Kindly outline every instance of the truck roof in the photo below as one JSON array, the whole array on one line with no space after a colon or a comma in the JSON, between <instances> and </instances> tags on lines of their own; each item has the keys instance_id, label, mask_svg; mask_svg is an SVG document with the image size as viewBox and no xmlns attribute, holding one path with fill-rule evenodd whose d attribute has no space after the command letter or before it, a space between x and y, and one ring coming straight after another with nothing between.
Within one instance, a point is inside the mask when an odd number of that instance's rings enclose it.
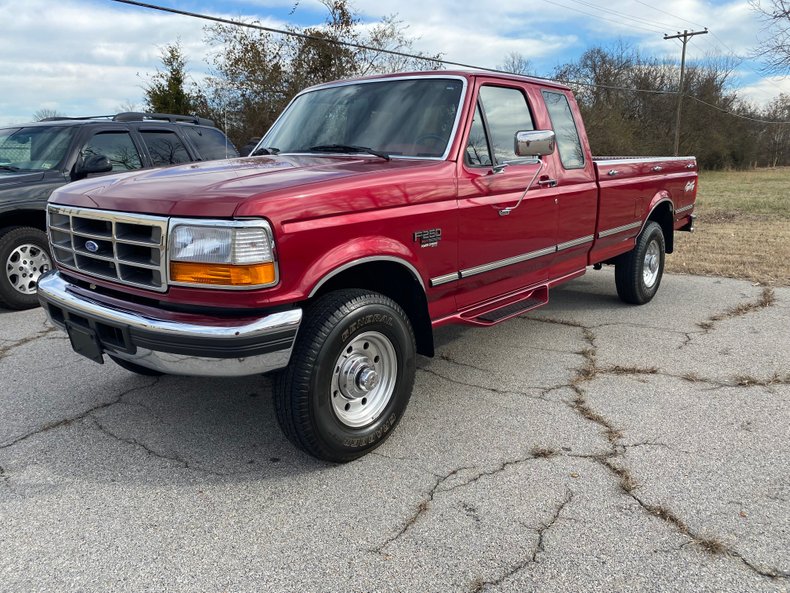
<instances>
[{"instance_id":1,"label":"truck roof","mask_svg":"<svg viewBox=\"0 0 790 593\"><path fill-rule=\"evenodd\" d=\"M568 86L556 81L543 78L507 73L473 69L457 69L451 70L416 71L383 74L333 81L312 86L305 89L301 92L347 83L364 80L388 79L401 77L432 76L462 77L468 80L478 77L496 78L503 80L516 80L533 84L565 90L571 90Z\"/></svg>"}]
</instances>

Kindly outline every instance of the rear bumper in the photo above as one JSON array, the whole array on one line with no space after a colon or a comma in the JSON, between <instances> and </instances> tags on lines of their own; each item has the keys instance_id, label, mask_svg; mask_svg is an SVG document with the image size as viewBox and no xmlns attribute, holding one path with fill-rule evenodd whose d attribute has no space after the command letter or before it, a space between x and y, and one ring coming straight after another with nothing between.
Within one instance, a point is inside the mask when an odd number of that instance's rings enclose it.
<instances>
[{"instance_id":1,"label":"rear bumper","mask_svg":"<svg viewBox=\"0 0 790 593\"><path fill-rule=\"evenodd\" d=\"M137 311L131 302L128 308L116 303L110 304L91 298L62 278L58 272L51 272L39 279L38 296L43 308L54 325L66 331L67 324L88 330L94 334L103 352L148 368L170 374L206 376L242 376L269 372L287 366L302 316L302 310L297 308L260 317L229 318L170 312L141 308Z\"/></svg>"}]
</instances>

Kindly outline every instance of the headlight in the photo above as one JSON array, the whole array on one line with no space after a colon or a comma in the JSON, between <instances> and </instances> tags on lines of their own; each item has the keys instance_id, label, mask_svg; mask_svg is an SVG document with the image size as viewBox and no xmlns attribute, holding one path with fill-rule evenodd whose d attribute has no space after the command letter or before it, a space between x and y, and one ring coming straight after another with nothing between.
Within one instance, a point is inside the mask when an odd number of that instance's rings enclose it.
<instances>
[{"instance_id":1,"label":"headlight","mask_svg":"<svg viewBox=\"0 0 790 593\"><path fill-rule=\"evenodd\" d=\"M171 284L198 286L210 285L219 288L255 288L276 284L277 272L271 228L265 221L252 220L230 221L189 221L173 219L170 224L169 241L169 271Z\"/></svg>"}]
</instances>

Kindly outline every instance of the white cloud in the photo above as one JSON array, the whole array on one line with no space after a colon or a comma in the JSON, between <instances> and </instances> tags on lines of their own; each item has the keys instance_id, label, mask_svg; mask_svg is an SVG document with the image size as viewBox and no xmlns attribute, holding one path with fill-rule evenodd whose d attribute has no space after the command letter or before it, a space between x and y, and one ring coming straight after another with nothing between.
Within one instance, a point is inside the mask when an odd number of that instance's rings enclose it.
<instances>
[{"instance_id":1,"label":"white cloud","mask_svg":"<svg viewBox=\"0 0 790 593\"><path fill-rule=\"evenodd\" d=\"M689 60L735 52L742 55L755 45L761 24L746 0L725 0L716 5L706 0L668 0L658 5L652 0L608 0L604 6L597 0L482 0L460 6L457 0L381 0L355 2L365 21L371 23L396 12L407 26L409 35L421 37L414 47L429 54L441 52L446 59L489 67L500 64L508 53L516 51L531 59L541 74L548 74L554 66L577 58L585 48L595 44L609 45L621 37L645 53L676 61L679 57L679 43L664 41L662 33L708 25L712 33L694 38L688 48ZM206 75L211 48L204 42L203 21L92 0L0 0L0 14L4 14L0 50L0 122L28 120L36 110L45 107L73 115L111 112L126 102L142 103L142 83L158 68L160 48L180 37L192 76L199 81ZM227 18L254 18L281 28L285 23L264 16L273 10L284 16L295 0L226 0L221 6ZM768 82L747 61L735 81L746 86L740 94L762 103L779 93L778 87L787 90L787 79ZM324 13L319 0L302 0L292 21L321 20ZM611 19L604 21L575 12L573 8ZM219 14L206 1L204 11ZM173 0L169 5L187 7L184 2ZM202 10L190 2L188 9Z\"/></svg>"}]
</instances>

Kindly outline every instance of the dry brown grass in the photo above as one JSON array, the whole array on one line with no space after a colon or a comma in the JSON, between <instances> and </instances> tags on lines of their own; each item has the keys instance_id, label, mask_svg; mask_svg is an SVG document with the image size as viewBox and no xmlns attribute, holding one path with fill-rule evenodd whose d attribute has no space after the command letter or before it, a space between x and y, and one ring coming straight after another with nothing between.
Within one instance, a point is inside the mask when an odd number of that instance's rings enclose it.
<instances>
[{"instance_id":1,"label":"dry brown grass","mask_svg":"<svg viewBox=\"0 0 790 593\"><path fill-rule=\"evenodd\" d=\"M675 253L667 258L667 272L720 276L747 279L767 285L790 286L790 167L743 172L704 172L700 175L696 229L695 233L676 233Z\"/></svg>"}]
</instances>

